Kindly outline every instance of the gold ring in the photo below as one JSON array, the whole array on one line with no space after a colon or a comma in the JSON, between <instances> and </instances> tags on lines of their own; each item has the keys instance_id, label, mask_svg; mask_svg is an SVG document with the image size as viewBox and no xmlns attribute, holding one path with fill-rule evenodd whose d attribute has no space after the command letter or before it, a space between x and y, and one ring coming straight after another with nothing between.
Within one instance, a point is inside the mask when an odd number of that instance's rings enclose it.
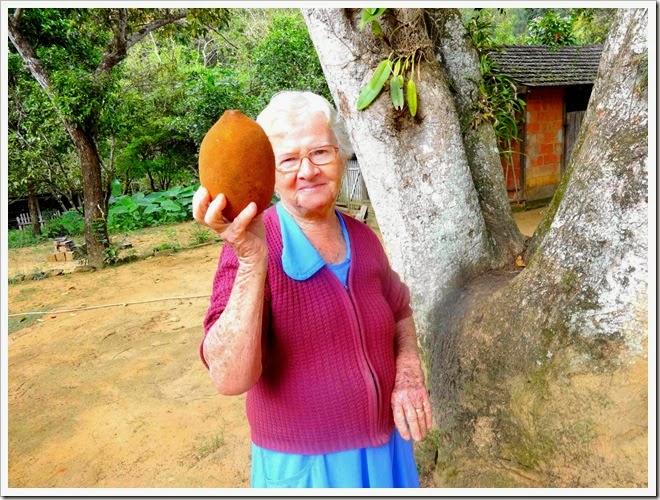
<instances>
[{"instance_id":1,"label":"gold ring","mask_svg":"<svg viewBox=\"0 0 660 500\"><path fill-rule=\"evenodd\" d=\"M417 408L414 410L418 413L420 413L424 411L422 408Z\"/></svg>"}]
</instances>

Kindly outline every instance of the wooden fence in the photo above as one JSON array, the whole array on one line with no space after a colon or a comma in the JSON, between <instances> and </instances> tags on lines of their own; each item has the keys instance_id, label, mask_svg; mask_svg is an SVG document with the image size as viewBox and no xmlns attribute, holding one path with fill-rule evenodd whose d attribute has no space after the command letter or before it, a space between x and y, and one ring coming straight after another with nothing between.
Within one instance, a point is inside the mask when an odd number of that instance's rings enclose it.
<instances>
[{"instance_id":1,"label":"wooden fence","mask_svg":"<svg viewBox=\"0 0 660 500\"><path fill-rule=\"evenodd\" d=\"M357 161L355 160L349 160L347 163L343 178L338 200L340 204L350 205L352 203L358 204L369 201L368 192Z\"/></svg>"},{"instance_id":2,"label":"wooden fence","mask_svg":"<svg viewBox=\"0 0 660 500\"><path fill-rule=\"evenodd\" d=\"M16 219L20 230L24 230L25 228L30 227L32 223L32 219L28 213L21 213ZM41 227L43 227L46 221L55 218L62 216L60 210L54 210L51 214L44 217L40 212L39 215L39 222Z\"/></svg>"}]
</instances>

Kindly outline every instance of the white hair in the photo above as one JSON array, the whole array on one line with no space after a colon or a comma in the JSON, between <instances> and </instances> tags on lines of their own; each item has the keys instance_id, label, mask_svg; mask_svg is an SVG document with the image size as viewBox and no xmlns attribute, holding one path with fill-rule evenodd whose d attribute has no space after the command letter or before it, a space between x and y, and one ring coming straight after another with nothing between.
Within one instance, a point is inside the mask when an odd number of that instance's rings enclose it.
<instances>
[{"instance_id":1,"label":"white hair","mask_svg":"<svg viewBox=\"0 0 660 500\"><path fill-rule=\"evenodd\" d=\"M308 91L282 91L274 94L269 103L258 116L256 120L269 137L275 133L277 121L292 114L298 117L303 117L320 112L325 116L328 125L337 139L340 155L346 160L350 159L354 153L349 137L342 118L329 101L322 96Z\"/></svg>"}]
</instances>

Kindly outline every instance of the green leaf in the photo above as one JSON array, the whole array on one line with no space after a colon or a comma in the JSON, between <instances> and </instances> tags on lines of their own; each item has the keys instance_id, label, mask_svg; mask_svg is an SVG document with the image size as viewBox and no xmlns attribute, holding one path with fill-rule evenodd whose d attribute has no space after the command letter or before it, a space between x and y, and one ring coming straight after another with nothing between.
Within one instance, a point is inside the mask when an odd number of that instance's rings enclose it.
<instances>
[{"instance_id":1,"label":"green leaf","mask_svg":"<svg viewBox=\"0 0 660 500\"><path fill-rule=\"evenodd\" d=\"M116 215L128 213L130 212L127 207L121 206L116 206L116 205L111 208L112 215Z\"/></svg>"},{"instance_id":2,"label":"green leaf","mask_svg":"<svg viewBox=\"0 0 660 500\"><path fill-rule=\"evenodd\" d=\"M132 212L138 209L138 205L129 197L125 196L126 197L119 198L112 206L112 208L117 209L121 207L122 210L126 210L128 212Z\"/></svg>"},{"instance_id":3,"label":"green leaf","mask_svg":"<svg viewBox=\"0 0 660 500\"><path fill-rule=\"evenodd\" d=\"M183 211L183 207L178 203L174 201L170 200L166 200L161 203L161 208L169 212L176 212Z\"/></svg>"},{"instance_id":4,"label":"green leaf","mask_svg":"<svg viewBox=\"0 0 660 500\"><path fill-rule=\"evenodd\" d=\"M168 190L161 193L162 196L169 197L177 197L182 189L181 186L174 186L174 187Z\"/></svg>"},{"instance_id":5,"label":"green leaf","mask_svg":"<svg viewBox=\"0 0 660 500\"><path fill-rule=\"evenodd\" d=\"M407 82L406 96L408 102L408 106L411 116L415 117L417 110L417 94L416 87L412 79Z\"/></svg>"},{"instance_id":6,"label":"green leaf","mask_svg":"<svg viewBox=\"0 0 660 500\"><path fill-rule=\"evenodd\" d=\"M121 196L122 192L121 186L121 182L117 179L116 178L111 181L111 192L112 196L117 197Z\"/></svg>"},{"instance_id":7,"label":"green leaf","mask_svg":"<svg viewBox=\"0 0 660 500\"><path fill-rule=\"evenodd\" d=\"M362 90L357 102L357 109L362 110L369 106L380 93L384 85L391 73L391 62L387 59L379 64L369 82Z\"/></svg>"},{"instance_id":8,"label":"green leaf","mask_svg":"<svg viewBox=\"0 0 660 500\"><path fill-rule=\"evenodd\" d=\"M148 206L144 211L144 215L150 214L151 213L156 212L159 210L159 206L155 204Z\"/></svg>"},{"instance_id":9,"label":"green leaf","mask_svg":"<svg viewBox=\"0 0 660 500\"><path fill-rule=\"evenodd\" d=\"M399 60L397 60L396 65L395 63L393 74L396 76L398 76L400 72L401 66L401 61Z\"/></svg>"},{"instance_id":10,"label":"green leaf","mask_svg":"<svg viewBox=\"0 0 660 500\"><path fill-rule=\"evenodd\" d=\"M403 86L403 75L398 75L400 76L393 77L390 82L390 89L391 99L394 106L397 110L402 110L404 105Z\"/></svg>"},{"instance_id":11,"label":"green leaf","mask_svg":"<svg viewBox=\"0 0 660 500\"><path fill-rule=\"evenodd\" d=\"M379 17L388 9L385 8L379 8L375 9L364 9L362 13L362 17L360 22L359 29L362 30L366 24L377 19Z\"/></svg>"},{"instance_id":12,"label":"green leaf","mask_svg":"<svg viewBox=\"0 0 660 500\"><path fill-rule=\"evenodd\" d=\"M371 20L372 31L374 35L378 36L382 36L384 33L380 25L377 21L373 20L372 22Z\"/></svg>"}]
</instances>

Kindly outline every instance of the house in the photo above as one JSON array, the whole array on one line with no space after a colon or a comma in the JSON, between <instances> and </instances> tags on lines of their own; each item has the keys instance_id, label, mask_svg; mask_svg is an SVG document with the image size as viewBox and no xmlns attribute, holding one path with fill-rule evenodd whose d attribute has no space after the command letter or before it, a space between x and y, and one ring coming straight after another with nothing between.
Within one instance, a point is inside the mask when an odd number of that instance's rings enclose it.
<instances>
[{"instance_id":1,"label":"house","mask_svg":"<svg viewBox=\"0 0 660 500\"><path fill-rule=\"evenodd\" d=\"M597 73L603 45L588 45L564 47L552 50L546 46L504 46L502 51L492 52L488 55L501 72L511 77L517 85L520 96L526 103L526 112L520 132L520 141L511 162L502 161L508 192L513 200L526 202L551 198L565 169L576 141L582 119L586 110Z\"/></svg>"}]
</instances>

